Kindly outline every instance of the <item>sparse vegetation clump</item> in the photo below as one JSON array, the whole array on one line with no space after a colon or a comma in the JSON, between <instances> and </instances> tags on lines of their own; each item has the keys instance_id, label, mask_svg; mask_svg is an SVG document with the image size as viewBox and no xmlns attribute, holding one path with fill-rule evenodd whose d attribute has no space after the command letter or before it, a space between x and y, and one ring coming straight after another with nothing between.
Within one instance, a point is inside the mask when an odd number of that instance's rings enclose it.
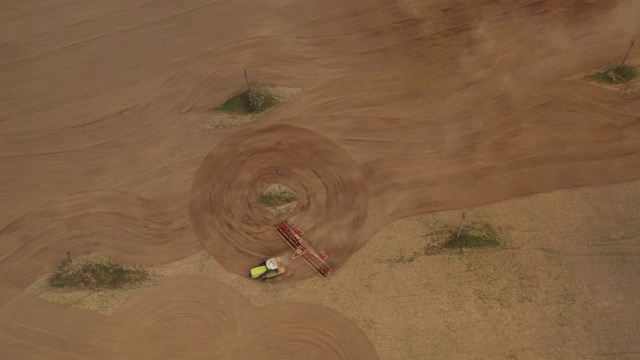
<instances>
[{"instance_id":1,"label":"sparse vegetation clump","mask_svg":"<svg viewBox=\"0 0 640 360\"><path fill-rule=\"evenodd\" d=\"M470 223L463 223L459 226L446 223L438 219L425 222L426 230L423 235L427 241L423 251L424 255L434 255L439 253L443 250L447 250L467 248L489 248L502 247L504 244L504 239L492 224L486 221L477 220ZM459 238L457 232L460 231Z\"/></svg>"},{"instance_id":2,"label":"sparse vegetation clump","mask_svg":"<svg viewBox=\"0 0 640 360\"><path fill-rule=\"evenodd\" d=\"M267 91L264 87L258 86L254 86L248 91L243 92L232 97L214 110L240 114L252 114L261 112L277 104L277 99Z\"/></svg>"},{"instance_id":3,"label":"sparse vegetation clump","mask_svg":"<svg viewBox=\"0 0 640 360\"><path fill-rule=\"evenodd\" d=\"M285 190L281 192L268 192L261 194L257 201L262 204L269 207L276 207L290 203L291 203L297 200L296 194L293 191Z\"/></svg>"},{"instance_id":4,"label":"sparse vegetation clump","mask_svg":"<svg viewBox=\"0 0 640 360\"><path fill-rule=\"evenodd\" d=\"M120 288L126 285L142 283L150 277L146 270L128 267L108 261L75 261L69 258L60 262L56 267L54 272L48 280L48 285L57 288L86 289L113 289Z\"/></svg>"},{"instance_id":5,"label":"sparse vegetation clump","mask_svg":"<svg viewBox=\"0 0 640 360\"><path fill-rule=\"evenodd\" d=\"M462 230L459 237L457 237L457 233L451 233L451 238L441 246L446 249L461 248L461 247L468 248L498 247L502 245L500 236L493 226L488 223L473 223Z\"/></svg>"},{"instance_id":6,"label":"sparse vegetation clump","mask_svg":"<svg viewBox=\"0 0 640 360\"><path fill-rule=\"evenodd\" d=\"M276 100L263 89L259 87L254 87L249 90L248 95L249 99L250 107L254 112L259 112L265 109L270 104L271 100Z\"/></svg>"},{"instance_id":7,"label":"sparse vegetation clump","mask_svg":"<svg viewBox=\"0 0 640 360\"><path fill-rule=\"evenodd\" d=\"M621 67L616 67L592 74L586 76L586 79L602 83L611 84L615 84L628 82L637 77L639 71L633 66L625 66Z\"/></svg>"}]
</instances>

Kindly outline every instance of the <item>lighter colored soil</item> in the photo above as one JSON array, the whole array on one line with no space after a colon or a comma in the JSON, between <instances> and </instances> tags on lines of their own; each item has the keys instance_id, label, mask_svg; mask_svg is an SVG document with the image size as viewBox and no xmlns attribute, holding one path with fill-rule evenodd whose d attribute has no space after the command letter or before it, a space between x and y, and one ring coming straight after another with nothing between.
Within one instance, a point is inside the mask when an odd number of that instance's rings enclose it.
<instances>
[{"instance_id":1,"label":"lighter colored soil","mask_svg":"<svg viewBox=\"0 0 640 360\"><path fill-rule=\"evenodd\" d=\"M559 1L379 1L307 2L189 1L68 0L51 5L20 2L0 6L0 354L7 359L260 359L636 359L640 353L637 325L640 321L639 245L640 161L640 98L636 88L611 89L585 81L562 80L619 61L630 39L639 37L640 4L635 0ZM88 295L81 309L36 297L36 283L69 251L76 256L100 253L121 263L155 269L161 278L152 285L117 296L111 303ZM315 248L326 252L334 273L327 279L317 277L302 261L289 261L291 249L273 232L279 220L255 201L256 195L275 180L274 167L280 170L280 181L298 193L297 209L286 218ZM464 208L472 220L491 222L505 236L505 249L432 252L423 256L442 224L455 227ZM255 118L212 119L211 110L246 87L244 69L253 83L279 84L288 100ZM247 278L248 269L271 255L283 258L288 273L267 284ZM629 62L639 62L634 47Z\"/></svg>"},{"instance_id":2,"label":"lighter colored soil","mask_svg":"<svg viewBox=\"0 0 640 360\"><path fill-rule=\"evenodd\" d=\"M206 130L224 128L234 127L249 124L255 122L259 119L259 115L250 114L246 115L229 113L223 112L213 112L208 118L200 128L200 130Z\"/></svg>"},{"instance_id":3,"label":"lighter colored soil","mask_svg":"<svg viewBox=\"0 0 640 360\"><path fill-rule=\"evenodd\" d=\"M231 321L219 288L224 284L224 294L244 304L245 311L256 307L259 312L283 302L296 302L320 305L323 312L337 311L353 321L371 340L381 359L441 358L443 349L448 349L446 358L463 359L475 349L483 349L483 358L596 359L600 346L618 347L634 338L596 332L592 329L613 327L632 336L640 306L624 288L640 285L634 274L637 264L637 243L640 233L635 224L640 214L626 211L640 200L640 181L627 184L553 192L466 210L468 222L478 221L495 224L505 240L505 248L492 249L440 251L430 256L424 250L443 243L443 229L454 229L459 225L460 211L450 211L412 217L390 224L373 237L351 262L327 279L316 277L282 287L288 274L269 284L228 273L206 251L162 266L147 269L160 280L144 290L103 291L93 294L82 292L66 292L64 297L52 297L50 292L37 294L44 299L113 316L123 320L154 324L169 328L202 327ZM297 270L313 274L311 268L303 267ZM618 357L632 359L635 353ZM611 281L611 275L623 282Z\"/></svg>"}]
</instances>

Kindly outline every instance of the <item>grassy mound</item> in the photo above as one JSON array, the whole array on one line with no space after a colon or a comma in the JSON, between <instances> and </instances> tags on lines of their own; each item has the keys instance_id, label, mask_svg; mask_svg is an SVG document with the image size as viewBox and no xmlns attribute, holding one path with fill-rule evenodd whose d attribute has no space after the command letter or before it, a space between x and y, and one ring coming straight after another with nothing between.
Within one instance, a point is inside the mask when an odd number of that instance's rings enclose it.
<instances>
[{"instance_id":1,"label":"grassy mound","mask_svg":"<svg viewBox=\"0 0 640 360\"><path fill-rule=\"evenodd\" d=\"M263 193L257 200L257 202L269 207L276 207L287 204L298 200L296 195L293 191L285 190L281 192L271 192Z\"/></svg>"},{"instance_id":2,"label":"grassy mound","mask_svg":"<svg viewBox=\"0 0 640 360\"><path fill-rule=\"evenodd\" d=\"M631 66L624 66L622 67L616 67L608 69L604 71L591 74L586 76L586 79L602 83L611 84L625 83L631 80L638 76L638 71L635 67Z\"/></svg>"},{"instance_id":3,"label":"grassy mound","mask_svg":"<svg viewBox=\"0 0 640 360\"><path fill-rule=\"evenodd\" d=\"M108 262L100 262L86 261L80 262L69 259L65 259L57 265L53 274L48 280L49 286L57 288L90 289L99 289L108 288L113 289L123 287L124 285L141 283L149 278L149 274L145 270L127 267L107 261Z\"/></svg>"},{"instance_id":4,"label":"grassy mound","mask_svg":"<svg viewBox=\"0 0 640 360\"><path fill-rule=\"evenodd\" d=\"M277 99L267 91L261 88L253 88L250 90L233 96L220 106L214 109L214 110L239 114L249 114L258 113L276 105L277 103Z\"/></svg>"}]
</instances>

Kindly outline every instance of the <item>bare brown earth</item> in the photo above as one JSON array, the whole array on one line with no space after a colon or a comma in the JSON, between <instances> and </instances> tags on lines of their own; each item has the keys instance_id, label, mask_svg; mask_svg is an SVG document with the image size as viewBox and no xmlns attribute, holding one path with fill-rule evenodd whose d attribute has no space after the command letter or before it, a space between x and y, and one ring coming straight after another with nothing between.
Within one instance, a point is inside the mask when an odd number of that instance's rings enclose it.
<instances>
[{"instance_id":1,"label":"bare brown earth","mask_svg":"<svg viewBox=\"0 0 640 360\"><path fill-rule=\"evenodd\" d=\"M0 1L0 338L1 358L302 358L306 359L513 358L633 359L638 357L638 258L637 209L640 156L640 95L636 92L619 92L566 78L619 61L629 39L640 36L640 7L636 1L438 1L260 2L238 1L66 1ZM69 251L78 254L101 253L120 261L147 267L183 260L205 250L219 267L209 276L168 277L157 285L138 291L110 316L50 303L24 291ZM500 252L416 258L405 270L395 251L419 251L424 238L380 238L392 222L415 215L467 208L555 190L627 182L630 188L601 188L573 208L560 206L584 195L544 198L519 208L495 206L490 219L502 226L519 251L505 256ZM275 181L274 166L281 170L281 180L298 193L298 205L290 221L331 258L336 278L316 279L300 265L269 288L245 278L246 269L264 257L287 250L272 230L278 219L254 203L258 191ZM254 82L303 89L290 101L239 127L203 130L213 108L244 87L243 68ZM381 264L362 260L377 240ZM477 270L475 281L448 275ZM366 286L362 273L378 280ZM413 233L403 225L391 232Z\"/></svg>"}]
</instances>

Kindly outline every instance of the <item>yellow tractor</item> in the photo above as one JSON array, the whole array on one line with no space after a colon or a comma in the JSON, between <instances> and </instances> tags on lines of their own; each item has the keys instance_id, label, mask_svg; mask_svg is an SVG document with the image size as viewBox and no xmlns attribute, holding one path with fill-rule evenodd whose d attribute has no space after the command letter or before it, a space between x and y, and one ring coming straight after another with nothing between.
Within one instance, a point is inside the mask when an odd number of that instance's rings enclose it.
<instances>
[{"instance_id":1,"label":"yellow tractor","mask_svg":"<svg viewBox=\"0 0 640 360\"><path fill-rule=\"evenodd\" d=\"M264 281L283 274L285 273L285 268L279 267L276 258L271 258L266 260L265 260L258 266L250 270L249 276L254 279L261 279Z\"/></svg>"}]
</instances>

